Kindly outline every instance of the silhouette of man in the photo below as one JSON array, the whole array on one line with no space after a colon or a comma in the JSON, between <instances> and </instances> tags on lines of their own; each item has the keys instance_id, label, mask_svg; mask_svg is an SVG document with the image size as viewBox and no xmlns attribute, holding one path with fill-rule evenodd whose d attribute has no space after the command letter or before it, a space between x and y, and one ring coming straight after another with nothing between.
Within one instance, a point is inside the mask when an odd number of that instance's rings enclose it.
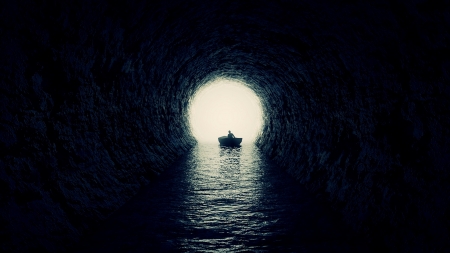
<instances>
[{"instance_id":1,"label":"silhouette of man","mask_svg":"<svg viewBox=\"0 0 450 253\"><path fill-rule=\"evenodd\" d=\"M230 132L232 131L229 130L228 132L229 132L228 134L228 138L235 138L234 134Z\"/></svg>"}]
</instances>

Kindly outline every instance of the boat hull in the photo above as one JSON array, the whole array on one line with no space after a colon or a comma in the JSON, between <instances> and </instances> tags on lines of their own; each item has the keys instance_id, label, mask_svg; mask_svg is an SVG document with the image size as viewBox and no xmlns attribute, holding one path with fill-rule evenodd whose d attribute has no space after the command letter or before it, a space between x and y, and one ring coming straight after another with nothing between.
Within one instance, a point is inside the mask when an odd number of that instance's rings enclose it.
<instances>
[{"instance_id":1,"label":"boat hull","mask_svg":"<svg viewBox=\"0 0 450 253\"><path fill-rule=\"evenodd\" d=\"M242 138L229 138L226 136L221 136L223 137L219 137L218 139L221 146L239 146L242 141Z\"/></svg>"}]
</instances>

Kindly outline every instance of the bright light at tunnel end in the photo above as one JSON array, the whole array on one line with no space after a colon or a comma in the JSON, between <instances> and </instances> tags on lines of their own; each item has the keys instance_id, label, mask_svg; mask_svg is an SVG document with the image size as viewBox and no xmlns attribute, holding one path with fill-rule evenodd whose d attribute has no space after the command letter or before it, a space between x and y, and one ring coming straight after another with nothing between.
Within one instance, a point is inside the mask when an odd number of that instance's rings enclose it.
<instances>
[{"instance_id":1,"label":"bright light at tunnel end","mask_svg":"<svg viewBox=\"0 0 450 253\"><path fill-rule=\"evenodd\" d=\"M189 108L189 119L192 135L200 142L218 142L218 137L227 135L229 129L237 138L243 138L243 143L254 142L256 138L260 133L263 122L263 113L260 100L256 93L244 83L236 80L224 79L215 79L199 89L191 100Z\"/></svg>"}]
</instances>

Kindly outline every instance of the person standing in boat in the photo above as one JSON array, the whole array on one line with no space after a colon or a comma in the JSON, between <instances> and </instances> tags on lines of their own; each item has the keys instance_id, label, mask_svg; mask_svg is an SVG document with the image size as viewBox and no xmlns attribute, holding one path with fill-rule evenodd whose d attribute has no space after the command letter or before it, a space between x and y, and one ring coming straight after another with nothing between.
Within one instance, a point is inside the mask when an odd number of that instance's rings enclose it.
<instances>
[{"instance_id":1,"label":"person standing in boat","mask_svg":"<svg viewBox=\"0 0 450 253\"><path fill-rule=\"evenodd\" d=\"M235 138L234 134L232 133L231 132L229 129L228 134L228 138Z\"/></svg>"}]
</instances>

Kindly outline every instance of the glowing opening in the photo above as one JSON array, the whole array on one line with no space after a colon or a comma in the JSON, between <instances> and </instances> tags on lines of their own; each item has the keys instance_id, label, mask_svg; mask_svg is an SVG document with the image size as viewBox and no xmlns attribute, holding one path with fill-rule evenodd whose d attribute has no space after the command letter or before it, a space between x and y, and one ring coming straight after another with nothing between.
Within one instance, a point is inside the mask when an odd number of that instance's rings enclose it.
<instances>
[{"instance_id":1,"label":"glowing opening","mask_svg":"<svg viewBox=\"0 0 450 253\"><path fill-rule=\"evenodd\" d=\"M216 79L198 90L191 101L189 109L189 120L192 133L199 142L218 142L218 137L227 135L229 129L237 138L243 138L242 142L253 142L260 133L263 121L263 114L260 100L253 90L247 87L244 83L237 81L225 79Z\"/></svg>"}]
</instances>

